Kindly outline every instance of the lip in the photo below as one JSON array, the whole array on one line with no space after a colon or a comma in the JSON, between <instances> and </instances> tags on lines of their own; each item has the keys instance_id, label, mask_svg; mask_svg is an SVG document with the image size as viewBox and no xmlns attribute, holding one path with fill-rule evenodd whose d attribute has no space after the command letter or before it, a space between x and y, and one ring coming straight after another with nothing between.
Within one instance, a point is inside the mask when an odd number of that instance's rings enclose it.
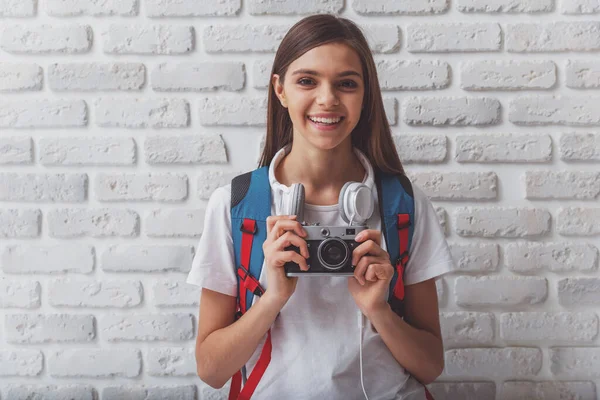
<instances>
[{"instance_id":1,"label":"lip","mask_svg":"<svg viewBox=\"0 0 600 400\"><path fill-rule=\"evenodd\" d=\"M343 118L341 121L334 125L324 125L313 122L307 115L307 119L312 126L316 129L320 131L333 131L337 129L341 126L342 121L343 123ZM328 118L326 117L320 117L323 118ZM313 117L317 117L315 116L310 116ZM331 118L333 117L328 117Z\"/></svg>"}]
</instances>

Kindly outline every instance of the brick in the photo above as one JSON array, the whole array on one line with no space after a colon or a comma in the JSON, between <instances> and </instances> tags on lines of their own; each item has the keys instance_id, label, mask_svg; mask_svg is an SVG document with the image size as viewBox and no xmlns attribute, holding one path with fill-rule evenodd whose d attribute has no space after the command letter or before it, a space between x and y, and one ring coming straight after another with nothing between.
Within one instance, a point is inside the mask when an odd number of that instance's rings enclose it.
<instances>
[{"instance_id":1,"label":"brick","mask_svg":"<svg viewBox=\"0 0 600 400\"><path fill-rule=\"evenodd\" d=\"M473 400L479 400L483 399L492 400L496 400L496 386L494 382L435 382L428 385L427 386L434 399L450 399Z\"/></svg>"},{"instance_id":2,"label":"brick","mask_svg":"<svg viewBox=\"0 0 600 400\"><path fill-rule=\"evenodd\" d=\"M43 100L22 100L0 101L0 128L56 128L79 127L86 126L88 121L87 108L85 101L81 100L41 99Z\"/></svg>"},{"instance_id":3,"label":"brick","mask_svg":"<svg viewBox=\"0 0 600 400\"><path fill-rule=\"evenodd\" d=\"M87 183L88 179L86 174L38 174L0 173L0 187L2 187L2 191L0 191L0 201L29 202L82 202L86 200Z\"/></svg>"},{"instance_id":4,"label":"brick","mask_svg":"<svg viewBox=\"0 0 600 400\"><path fill-rule=\"evenodd\" d=\"M103 45L103 52L110 54L137 54L166 55L183 54L191 52L194 47L194 32L193 27L189 26L175 25L134 25L112 24L102 33Z\"/></svg>"},{"instance_id":5,"label":"brick","mask_svg":"<svg viewBox=\"0 0 600 400\"><path fill-rule=\"evenodd\" d=\"M581 89L595 89L600 88L600 62L596 61L579 60L568 60L566 67L566 86L570 88Z\"/></svg>"},{"instance_id":6,"label":"brick","mask_svg":"<svg viewBox=\"0 0 600 400\"><path fill-rule=\"evenodd\" d=\"M104 281L98 281L67 279L57 279L50 283L48 290L48 299L50 304L54 307L78 307L101 308L126 308L135 307L141 304L143 290L140 281L112 281L108 280Z\"/></svg>"},{"instance_id":7,"label":"brick","mask_svg":"<svg viewBox=\"0 0 600 400\"><path fill-rule=\"evenodd\" d=\"M530 163L535 162L540 163L552 161L552 140L550 135L546 135L538 134L534 135L520 134L491 134L467 135L458 135L456 138L456 161L463 163Z\"/></svg>"},{"instance_id":8,"label":"brick","mask_svg":"<svg viewBox=\"0 0 600 400\"><path fill-rule=\"evenodd\" d=\"M446 210L440 207L436 207L435 210L438 220L438 221L444 232L445 236L448 236L447 221L447 215Z\"/></svg>"},{"instance_id":9,"label":"brick","mask_svg":"<svg viewBox=\"0 0 600 400\"><path fill-rule=\"evenodd\" d=\"M177 281L171 280L165 281L161 279L153 284L153 303L155 307L168 307L191 306L198 306L200 297L201 289L197 286Z\"/></svg>"},{"instance_id":10,"label":"brick","mask_svg":"<svg viewBox=\"0 0 600 400\"><path fill-rule=\"evenodd\" d=\"M160 348L149 349L146 359L146 363L148 370L148 375L153 376L197 376L197 371L194 348L176 348L162 347Z\"/></svg>"},{"instance_id":11,"label":"brick","mask_svg":"<svg viewBox=\"0 0 600 400\"><path fill-rule=\"evenodd\" d=\"M139 350L135 349L122 348L108 349L99 349L82 348L78 349L70 349L49 351L48 366L49 375L54 378L113 378L117 377L128 378L134 378L140 375L141 369L141 354Z\"/></svg>"},{"instance_id":12,"label":"brick","mask_svg":"<svg viewBox=\"0 0 600 400\"><path fill-rule=\"evenodd\" d=\"M6 137L4 138L0 138L0 165L18 165L33 164L33 142L31 138L23 137L25 138L17 137Z\"/></svg>"},{"instance_id":13,"label":"brick","mask_svg":"<svg viewBox=\"0 0 600 400\"><path fill-rule=\"evenodd\" d=\"M45 314L11 314L5 316L4 323L7 343L25 343L29 344L36 343L84 342L89 342L94 340L95 336L95 318L91 315Z\"/></svg>"},{"instance_id":14,"label":"brick","mask_svg":"<svg viewBox=\"0 0 600 400\"><path fill-rule=\"evenodd\" d=\"M361 29L372 52L376 54L388 54L395 53L401 48L401 35L399 27L397 25L387 24L361 24Z\"/></svg>"},{"instance_id":15,"label":"brick","mask_svg":"<svg viewBox=\"0 0 600 400\"><path fill-rule=\"evenodd\" d=\"M600 161L600 134L584 133L567 133L560 136L560 158L564 161L587 161L591 162Z\"/></svg>"},{"instance_id":16,"label":"brick","mask_svg":"<svg viewBox=\"0 0 600 400\"><path fill-rule=\"evenodd\" d=\"M139 216L135 211L126 209L119 209L97 208L88 209L80 208L73 208L71 209L60 209L49 211L47 217L50 236L60 238L71 238L87 236L96 238L101 237L134 237L139 235Z\"/></svg>"},{"instance_id":17,"label":"brick","mask_svg":"<svg viewBox=\"0 0 600 400\"><path fill-rule=\"evenodd\" d=\"M108 314L101 317L99 324L99 330L101 337L110 342L119 341L182 341L189 340L194 338L193 318L191 314L165 314L121 315Z\"/></svg>"},{"instance_id":18,"label":"brick","mask_svg":"<svg viewBox=\"0 0 600 400\"><path fill-rule=\"evenodd\" d=\"M96 400L95 391L92 386L84 385L76 385L72 384L68 385L19 385L15 384L6 387L7 398L13 400L30 400L34 399L55 400L77 399L78 400Z\"/></svg>"},{"instance_id":19,"label":"brick","mask_svg":"<svg viewBox=\"0 0 600 400\"><path fill-rule=\"evenodd\" d=\"M145 385L141 386L114 386L104 388L102 392L102 400L121 400L125 399L130 400L157 400L170 399L193 400L197 400L197 389L195 385L177 386L152 386Z\"/></svg>"},{"instance_id":20,"label":"brick","mask_svg":"<svg viewBox=\"0 0 600 400\"><path fill-rule=\"evenodd\" d=\"M183 92L196 91L214 91L218 89L229 91L239 91L244 88L245 80L245 67L243 63L239 62L205 62L201 63L181 63L177 64L165 63L160 64L151 71L151 79L153 91L179 91Z\"/></svg>"},{"instance_id":21,"label":"brick","mask_svg":"<svg viewBox=\"0 0 600 400\"><path fill-rule=\"evenodd\" d=\"M568 208L560 208L558 212L557 223L557 230L560 235L569 236L587 236L600 235L600 208L592 208L570 207Z\"/></svg>"},{"instance_id":22,"label":"brick","mask_svg":"<svg viewBox=\"0 0 600 400\"><path fill-rule=\"evenodd\" d=\"M28 376L30 377L37 376L42 372L43 366L43 356L41 351L37 350L0 350L0 376L7 377L24 377Z\"/></svg>"},{"instance_id":23,"label":"brick","mask_svg":"<svg viewBox=\"0 0 600 400\"><path fill-rule=\"evenodd\" d=\"M558 281L558 299L560 304L566 307L575 306L600 306L600 278L582 277L580 278L565 278Z\"/></svg>"},{"instance_id":24,"label":"brick","mask_svg":"<svg viewBox=\"0 0 600 400\"><path fill-rule=\"evenodd\" d=\"M101 98L96 101L96 117L98 126L105 127L148 128L171 128L186 127L189 125L190 115L189 105L187 101L183 99L169 98L140 98L134 99L118 98Z\"/></svg>"},{"instance_id":25,"label":"brick","mask_svg":"<svg viewBox=\"0 0 600 400\"><path fill-rule=\"evenodd\" d=\"M206 168L199 172L197 184L199 198L203 200L208 200L212 194L217 188L231 183L231 181L234 177L243 173L242 171L225 171L221 168Z\"/></svg>"},{"instance_id":26,"label":"brick","mask_svg":"<svg viewBox=\"0 0 600 400\"><path fill-rule=\"evenodd\" d=\"M578 348L564 347L549 348L550 356L550 370L554 377L571 379L574 378L579 380L587 378L597 379L600 378L600 348L596 347L584 347Z\"/></svg>"},{"instance_id":27,"label":"brick","mask_svg":"<svg viewBox=\"0 0 600 400\"><path fill-rule=\"evenodd\" d=\"M473 378L491 379L496 378L500 379L534 377L540 372L542 365L542 352L539 348L516 347L509 347L505 348L485 348L457 349L446 351L446 367L445 371L448 376L458 375Z\"/></svg>"},{"instance_id":28,"label":"brick","mask_svg":"<svg viewBox=\"0 0 600 400\"><path fill-rule=\"evenodd\" d=\"M513 382L504 382L500 388L499 399L518 399L541 400L566 400L570 399L595 400L596 396L595 386L593 382Z\"/></svg>"},{"instance_id":29,"label":"brick","mask_svg":"<svg viewBox=\"0 0 600 400\"><path fill-rule=\"evenodd\" d=\"M442 162L446 159L447 151L447 137L442 135L426 135L404 134L393 135L393 139L395 144L396 149L403 164L420 163L438 163Z\"/></svg>"},{"instance_id":30,"label":"brick","mask_svg":"<svg viewBox=\"0 0 600 400\"><path fill-rule=\"evenodd\" d=\"M385 97L384 96L383 101L384 111L390 126L394 126L397 125L397 101L395 98Z\"/></svg>"},{"instance_id":31,"label":"brick","mask_svg":"<svg viewBox=\"0 0 600 400\"><path fill-rule=\"evenodd\" d=\"M392 0L352 0L352 7L355 12L361 15L430 15L444 13L449 10L449 0L434 0L426 2L415 0L402 1L400 2Z\"/></svg>"},{"instance_id":32,"label":"brick","mask_svg":"<svg viewBox=\"0 0 600 400\"><path fill-rule=\"evenodd\" d=\"M42 90L43 76L43 70L38 64L14 63L10 63L0 62L0 92L36 91ZM0 3L0 9L2 7Z\"/></svg>"},{"instance_id":33,"label":"brick","mask_svg":"<svg viewBox=\"0 0 600 400\"><path fill-rule=\"evenodd\" d=\"M53 54L69 54L86 53L91 49L92 43L92 30L90 26L86 25L69 24L53 25L46 24L42 25L32 25L20 24L6 27L0 39L0 48L10 53Z\"/></svg>"},{"instance_id":34,"label":"brick","mask_svg":"<svg viewBox=\"0 0 600 400\"><path fill-rule=\"evenodd\" d=\"M267 89L271 82L271 72L273 63L273 59L271 58L268 60L255 60L253 63L251 75L253 84L252 86L257 89Z\"/></svg>"},{"instance_id":35,"label":"brick","mask_svg":"<svg viewBox=\"0 0 600 400\"><path fill-rule=\"evenodd\" d=\"M600 22L587 21L569 22L564 21L540 24L538 23L530 23L508 24L506 38L506 49L510 52L551 52L574 51L591 51L600 50Z\"/></svg>"},{"instance_id":36,"label":"brick","mask_svg":"<svg viewBox=\"0 0 600 400\"><path fill-rule=\"evenodd\" d=\"M35 281L23 281L11 280L4 278L0 278L0 309L13 308L19 308L32 309L39 308L41 303L41 287L39 282Z\"/></svg>"},{"instance_id":37,"label":"brick","mask_svg":"<svg viewBox=\"0 0 600 400\"><path fill-rule=\"evenodd\" d=\"M175 136L155 136L149 137L145 140L144 145L145 157L146 163L153 165L162 164L224 164L228 162L225 143L221 135L197 135Z\"/></svg>"},{"instance_id":38,"label":"brick","mask_svg":"<svg viewBox=\"0 0 600 400\"><path fill-rule=\"evenodd\" d=\"M184 272L189 272L194 254L194 249L190 246L166 246L154 245L150 246L132 245L112 245L101 254L101 266L104 271L115 272L159 272L164 273L169 271Z\"/></svg>"},{"instance_id":39,"label":"brick","mask_svg":"<svg viewBox=\"0 0 600 400\"><path fill-rule=\"evenodd\" d=\"M591 312L574 313L566 312L551 313L549 312L520 312L516 313L505 313L501 315L500 328L501 338L506 341L515 342L520 344L525 341L533 341L537 342L541 341L564 342L592 342L598 334L598 318L595 313Z\"/></svg>"},{"instance_id":40,"label":"brick","mask_svg":"<svg viewBox=\"0 0 600 400\"><path fill-rule=\"evenodd\" d=\"M420 187L427 196L432 200L488 200L497 198L497 177L495 173L491 172L449 172L445 173L435 172L418 172L409 174L411 181Z\"/></svg>"},{"instance_id":41,"label":"brick","mask_svg":"<svg viewBox=\"0 0 600 400\"><path fill-rule=\"evenodd\" d=\"M505 277L497 276L492 276L488 277L457 277L455 283L454 291L456 298L456 304L460 306L474 307L489 306L528 306L541 303L546 300L548 292L548 286L546 278L536 277L525 277L509 276Z\"/></svg>"},{"instance_id":42,"label":"brick","mask_svg":"<svg viewBox=\"0 0 600 400\"><path fill-rule=\"evenodd\" d=\"M230 97L206 97L201 100L199 110L200 123L205 126L219 126L223 125L242 126L266 126L267 100L265 96L255 97L244 97L232 96Z\"/></svg>"},{"instance_id":43,"label":"brick","mask_svg":"<svg viewBox=\"0 0 600 400\"><path fill-rule=\"evenodd\" d=\"M249 15L295 15L318 14L339 14L345 5L343 0L331 0L327 1L317 0L306 0L302 2L291 0L249 0L247 4Z\"/></svg>"},{"instance_id":44,"label":"brick","mask_svg":"<svg viewBox=\"0 0 600 400\"><path fill-rule=\"evenodd\" d=\"M55 63L48 66L48 79L49 87L55 91L127 91L140 90L144 86L145 80L145 66L141 63Z\"/></svg>"},{"instance_id":45,"label":"brick","mask_svg":"<svg viewBox=\"0 0 600 400\"><path fill-rule=\"evenodd\" d=\"M556 97L538 96L523 96L510 101L509 116L509 121L517 125L550 125L589 126L600 126L600 116L596 112L595 104L600 101L600 97L568 97L560 96Z\"/></svg>"},{"instance_id":46,"label":"brick","mask_svg":"<svg viewBox=\"0 0 600 400\"><path fill-rule=\"evenodd\" d=\"M439 61L429 61L421 60L415 61L393 60L379 60L376 64L379 81L382 90L417 90L440 89L447 88L450 84L450 67L448 63Z\"/></svg>"},{"instance_id":47,"label":"brick","mask_svg":"<svg viewBox=\"0 0 600 400\"><path fill-rule=\"evenodd\" d=\"M442 24L432 23L424 24L414 23L407 26L407 40L408 51L412 53L462 52L474 52L497 51L501 50L502 42L502 32L499 24L495 23L448 23Z\"/></svg>"},{"instance_id":48,"label":"brick","mask_svg":"<svg viewBox=\"0 0 600 400\"><path fill-rule=\"evenodd\" d=\"M275 53L281 41L291 26L285 25L259 25L237 24L235 25L210 25L205 28L203 32L203 45L206 53L235 52L260 52Z\"/></svg>"},{"instance_id":49,"label":"brick","mask_svg":"<svg viewBox=\"0 0 600 400\"><path fill-rule=\"evenodd\" d=\"M234 16L238 14L241 8L241 0L222 0L215 2L199 2L195 0L145 0L146 16L159 18L164 17L196 17L219 16Z\"/></svg>"},{"instance_id":50,"label":"brick","mask_svg":"<svg viewBox=\"0 0 600 400\"><path fill-rule=\"evenodd\" d=\"M461 88L465 90L517 90L550 89L554 86L557 80L556 67L555 63L551 61L478 61L474 62L466 62L461 64Z\"/></svg>"},{"instance_id":51,"label":"brick","mask_svg":"<svg viewBox=\"0 0 600 400\"><path fill-rule=\"evenodd\" d=\"M2 256L2 269L4 273L25 274L39 274L80 273L84 274L91 273L94 269L95 250L93 246L80 244L63 245L48 245L44 246L28 245L13 245L5 247Z\"/></svg>"},{"instance_id":52,"label":"brick","mask_svg":"<svg viewBox=\"0 0 600 400\"><path fill-rule=\"evenodd\" d=\"M202 234L204 222L205 210L201 209L190 209L186 210L180 209L161 209L155 210L148 213L143 224L146 228L146 233L148 237L198 237Z\"/></svg>"},{"instance_id":53,"label":"brick","mask_svg":"<svg viewBox=\"0 0 600 400\"><path fill-rule=\"evenodd\" d=\"M595 14L600 12L600 2L597 0L571 0L567 2L560 2L561 8L561 13L566 14Z\"/></svg>"},{"instance_id":54,"label":"brick","mask_svg":"<svg viewBox=\"0 0 600 400\"><path fill-rule=\"evenodd\" d=\"M406 124L410 125L455 126L475 126L490 125L499 123L501 118L500 111L500 102L492 98L454 97L407 97L403 103L402 113Z\"/></svg>"},{"instance_id":55,"label":"brick","mask_svg":"<svg viewBox=\"0 0 600 400\"><path fill-rule=\"evenodd\" d=\"M551 215L547 210L531 208L499 207L491 207L487 208L479 207L463 207L455 210L456 224L456 231L460 236L495 237L513 238L534 237L544 236L550 232L550 225Z\"/></svg>"},{"instance_id":56,"label":"brick","mask_svg":"<svg viewBox=\"0 0 600 400\"><path fill-rule=\"evenodd\" d=\"M37 1L35 0L0 0L0 17L19 18L28 17L32 17L36 15Z\"/></svg>"},{"instance_id":57,"label":"brick","mask_svg":"<svg viewBox=\"0 0 600 400\"><path fill-rule=\"evenodd\" d=\"M444 348L466 347L470 347L479 345L484 346L493 345L495 319L493 314L489 313L461 312L447 312L440 315L440 322L444 344Z\"/></svg>"},{"instance_id":58,"label":"brick","mask_svg":"<svg viewBox=\"0 0 600 400\"><path fill-rule=\"evenodd\" d=\"M554 0L520 0L516 1L512 0L458 0L458 8L460 12L470 13L474 12L479 13L533 13L552 12L554 9Z\"/></svg>"},{"instance_id":59,"label":"brick","mask_svg":"<svg viewBox=\"0 0 600 400\"><path fill-rule=\"evenodd\" d=\"M183 174L161 173L125 173L117 174L99 173L96 177L94 188L97 200L102 201L152 201L171 202L182 201L186 199L188 194L188 180L187 175Z\"/></svg>"},{"instance_id":60,"label":"brick","mask_svg":"<svg viewBox=\"0 0 600 400\"><path fill-rule=\"evenodd\" d=\"M590 244L569 242L549 243L541 243L529 242L527 243L511 243L506 246L505 255L505 264L511 271L519 273L535 273L549 271L557 273L568 272L591 272L596 270L598 266L598 249Z\"/></svg>"},{"instance_id":61,"label":"brick","mask_svg":"<svg viewBox=\"0 0 600 400\"><path fill-rule=\"evenodd\" d=\"M51 16L60 17L85 16L136 16L138 13L138 4L139 0L46 0L46 13Z\"/></svg>"},{"instance_id":62,"label":"brick","mask_svg":"<svg viewBox=\"0 0 600 400\"><path fill-rule=\"evenodd\" d=\"M76 137L42 138L39 141L39 160L41 164L46 165L73 166L91 166L95 165L112 166L134 165L136 161L136 146L135 142L132 138L120 137L99 137Z\"/></svg>"},{"instance_id":63,"label":"brick","mask_svg":"<svg viewBox=\"0 0 600 400\"><path fill-rule=\"evenodd\" d=\"M41 211L38 209L0 209L0 238L34 238L39 236L41 229Z\"/></svg>"},{"instance_id":64,"label":"brick","mask_svg":"<svg viewBox=\"0 0 600 400\"><path fill-rule=\"evenodd\" d=\"M595 199L600 193L600 172L568 171L526 171L524 175L527 199L571 199L588 200Z\"/></svg>"},{"instance_id":65,"label":"brick","mask_svg":"<svg viewBox=\"0 0 600 400\"><path fill-rule=\"evenodd\" d=\"M447 290L445 280L442 278L436 280L436 289L438 300L439 307L445 307L447 304L447 296L446 294Z\"/></svg>"},{"instance_id":66,"label":"brick","mask_svg":"<svg viewBox=\"0 0 600 400\"><path fill-rule=\"evenodd\" d=\"M498 270L500 254L499 253L499 246L496 244L491 244L477 243L475 244L454 244L450 246L450 248L456 271L465 272L477 272L486 273L493 272Z\"/></svg>"}]
</instances>

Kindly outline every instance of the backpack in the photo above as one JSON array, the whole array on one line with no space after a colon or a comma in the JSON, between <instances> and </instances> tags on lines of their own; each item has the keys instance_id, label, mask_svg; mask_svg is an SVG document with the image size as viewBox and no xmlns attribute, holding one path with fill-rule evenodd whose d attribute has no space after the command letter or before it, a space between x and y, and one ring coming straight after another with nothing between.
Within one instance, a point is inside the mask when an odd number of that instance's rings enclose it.
<instances>
[{"instance_id":1,"label":"backpack","mask_svg":"<svg viewBox=\"0 0 600 400\"><path fill-rule=\"evenodd\" d=\"M264 292L259 280L264 260L262 245L267 236L266 227L266 218L271 215L271 190L268 174L269 167L265 166L233 178L231 185L231 225L238 285L236 320L250 308L253 302L254 296L261 296ZM390 259L395 267L395 272L390 284L389 297L388 302L395 313L403 318L404 280L404 271L409 258L409 251L414 229L414 201L412 187L409 179L404 175L392 175L375 170L375 175L383 233ZM232 378L229 400L249 400L270 362L272 348L270 328L262 352L249 377L245 379L245 367L236 373ZM425 387L428 400L433 399ZM242 378L245 382L242 389Z\"/></svg>"}]
</instances>

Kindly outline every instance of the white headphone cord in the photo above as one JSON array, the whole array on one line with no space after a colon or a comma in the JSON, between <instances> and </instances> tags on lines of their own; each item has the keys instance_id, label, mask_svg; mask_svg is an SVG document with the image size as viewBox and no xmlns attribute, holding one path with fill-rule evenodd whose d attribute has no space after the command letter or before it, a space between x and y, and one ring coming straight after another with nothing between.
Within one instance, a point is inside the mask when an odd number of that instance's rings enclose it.
<instances>
[{"instance_id":1,"label":"white headphone cord","mask_svg":"<svg viewBox=\"0 0 600 400\"><path fill-rule=\"evenodd\" d=\"M366 392L364 384L363 369L362 353L363 337L364 318L363 314L359 310L358 315L358 320L360 331L359 351L359 355L360 373L361 385L365 399L370 400L369 399Z\"/></svg>"}]
</instances>

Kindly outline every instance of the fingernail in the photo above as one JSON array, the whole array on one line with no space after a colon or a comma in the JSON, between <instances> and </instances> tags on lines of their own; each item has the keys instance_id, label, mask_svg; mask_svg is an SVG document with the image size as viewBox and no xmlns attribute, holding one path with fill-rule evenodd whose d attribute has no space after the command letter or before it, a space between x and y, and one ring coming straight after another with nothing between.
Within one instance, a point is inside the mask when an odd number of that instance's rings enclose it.
<instances>
[{"instance_id":1,"label":"fingernail","mask_svg":"<svg viewBox=\"0 0 600 400\"><path fill-rule=\"evenodd\" d=\"M355 241L359 241L362 240L363 235L361 234L363 233L359 234L355 237Z\"/></svg>"}]
</instances>

